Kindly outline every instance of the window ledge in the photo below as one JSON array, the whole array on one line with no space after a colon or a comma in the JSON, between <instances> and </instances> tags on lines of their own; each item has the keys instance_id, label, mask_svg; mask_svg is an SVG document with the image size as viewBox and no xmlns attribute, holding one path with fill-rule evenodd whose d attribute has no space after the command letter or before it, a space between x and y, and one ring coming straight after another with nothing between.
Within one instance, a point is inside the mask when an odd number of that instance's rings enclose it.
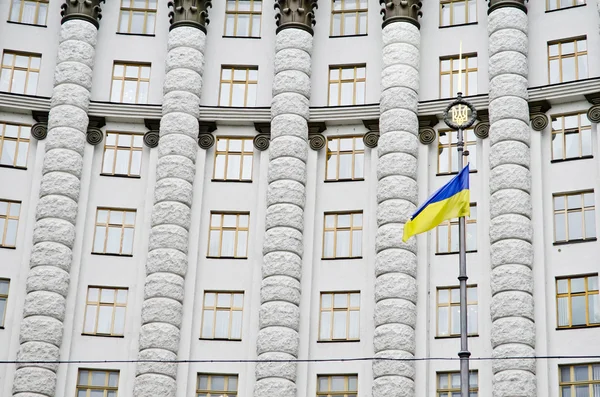
<instances>
[{"instance_id":1,"label":"window ledge","mask_svg":"<svg viewBox=\"0 0 600 397\"><path fill-rule=\"evenodd\" d=\"M0 245L0 248L3 249L11 249L15 250L16 248L16 246L6 246Z\"/></svg>"},{"instance_id":2,"label":"window ledge","mask_svg":"<svg viewBox=\"0 0 600 397\"><path fill-rule=\"evenodd\" d=\"M83 336L98 337L118 338L123 338L126 336L122 335L114 335L102 334L98 334L82 333L81 335Z\"/></svg>"},{"instance_id":3,"label":"window ledge","mask_svg":"<svg viewBox=\"0 0 600 397\"><path fill-rule=\"evenodd\" d=\"M2 329L6 329L5 328L4 326L0 326L0 330Z\"/></svg>"},{"instance_id":4,"label":"window ledge","mask_svg":"<svg viewBox=\"0 0 600 397\"><path fill-rule=\"evenodd\" d=\"M363 178L356 178L354 179L344 179L332 180L334 179L328 180L324 180L325 183L329 183L348 182L362 182L366 180Z\"/></svg>"},{"instance_id":5,"label":"window ledge","mask_svg":"<svg viewBox=\"0 0 600 397\"><path fill-rule=\"evenodd\" d=\"M461 337L461 335L449 335L447 336L435 336L434 339L437 339L441 340L446 339L456 339ZM467 338L478 337L480 336L477 334L469 334Z\"/></svg>"},{"instance_id":6,"label":"window ledge","mask_svg":"<svg viewBox=\"0 0 600 397\"><path fill-rule=\"evenodd\" d=\"M360 342L360 339L351 339L347 340L317 340L317 343L353 343Z\"/></svg>"},{"instance_id":7,"label":"window ledge","mask_svg":"<svg viewBox=\"0 0 600 397\"><path fill-rule=\"evenodd\" d=\"M545 13L549 13L566 10L569 9L577 8L582 7L588 5L586 4L581 4L577 5L565 7L560 8L552 10L546 10Z\"/></svg>"},{"instance_id":8,"label":"window ledge","mask_svg":"<svg viewBox=\"0 0 600 397\"><path fill-rule=\"evenodd\" d=\"M592 325L579 325L567 327L557 327L556 330L559 331L569 330L578 329L596 328L600 327L600 324L594 324Z\"/></svg>"},{"instance_id":9,"label":"window ledge","mask_svg":"<svg viewBox=\"0 0 600 397\"><path fill-rule=\"evenodd\" d=\"M0 164L0 168L5 168L21 170L27 170L27 167L15 166L8 165L4 164Z\"/></svg>"},{"instance_id":10,"label":"window ledge","mask_svg":"<svg viewBox=\"0 0 600 397\"><path fill-rule=\"evenodd\" d=\"M107 253L91 252L92 255L106 256L119 257L133 257L133 254L123 254Z\"/></svg>"},{"instance_id":11,"label":"window ledge","mask_svg":"<svg viewBox=\"0 0 600 397\"><path fill-rule=\"evenodd\" d=\"M100 173L100 176L114 177L119 178L142 179L140 175L132 175L116 174Z\"/></svg>"},{"instance_id":12,"label":"window ledge","mask_svg":"<svg viewBox=\"0 0 600 397\"><path fill-rule=\"evenodd\" d=\"M7 20L7 23L18 25L30 26L34 27L38 27L47 28L47 25L34 24L19 22Z\"/></svg>"},{"instance_id":13,"label":"window ledge","mask_svg":"<svg viewBox=\"0 0 600 397\"><path fill-rule=\"evenodd\" d=\"M342 260L350 260L359 259L363 259L363 257L362 256L358 256L356 257L333 257L321 258L321 260L329 261Z\"/></svg>"},{"instance_id":14,"label":"window ledge","mask_svg":"<svg viewBox=\"0 0 600 397\"><path fill-rule=\"evenodd\" d=\"M577 157L562 159L557 159L551 160L551 163L559 163L572 161L588 159L591 159L595 156L591 155L587 155L585 156Z\"/></svg>"},{"instance_id":15,"label":"window ledge","mask_svg":"<svg viewBox=\"0 0 600 397\"><path fill-rule=\"evenodd\" d=\"M470 23L456 24L449 25L443 26L439 26L440 29L445 29L450 28L467 26L476 25L479 23L477 22L468 22Z\"/></svg>"},{"instance_id":16,"label":"window ledge","mask_svg":"<svg viewBox=\"0 0 600 397\"><path fill-rule=\"evenodd\" d=\"M154 37L157 35L153 34L135 33L134 33L116 32L117 35L132 36L150 37Z\"/></svg>"},{"instance_id":17,"label":"window ledge","mask_svg":"<svg viewBox=\"0 0 600 397\"><path fill-rule=\"evenodd\" d=\"M222 38L242 39L252 39L256 40L257 39L261 39L261 37L260 36L256 37L252 36L235 36L223 35Z\"/></svg>"},{"instance_id":18,"label":"window ledge","mask_svg":"<svg viewBox=\"0 0 600 397\"><path fill-rule=\"evenodd\" d=\"M438 256L455 255L460 253L458 251L454 251L452 252L441 252L437 253L436 251L435 255ZM477 250L467 250L466 253L477 253Z\"/></svg>"},{"instance_id":19,"label":"window ledge","mask_svg":"<svg viewBox=\"0 0 600 397\"><path fill-rule=\"evenodd\" d=\"M597 241L597 238L593 237L595 238L583 239L582 239L563 241L558 241L553 243L554 246L564 245L571 244L575 244L588 242L592 242Z\"/></svg>"},{"instance_id":20,"label":"window ledge","mask_svg":"<svg viewBox=\"0 0 600 397\"><path fill-rule=\"evenodd\" d=\"M447 173L436 173L436 176L454 176L459 174L459 172L451 172ZM469 174L473 174L477 173L477 170L471 170L470 169Z\"/></svg>"},{"instance_id":21,"label":"window ledge","mask_svg":"<svg viewBox=\"0 0 600 397\"><path fill-rule=\"evenodd\" d=\"M199 340L208 341L219 341L224 342L222 341L229 342L241 342L242 340L243 339L238 339L220 338L204 338L200 337Z\"/></svg>"},{"instance_id":22,"label":"window ledge","mask_svg":"<svg viewBox=\"0 0 600 397\"><path fill-rule=\"evenodd\" d=\"M240 257L222 256L208 256L207 254L206 258L209 259L227 259L242 260L246 260L249 258L247 257Z\"/></svg>"},{"instance_id":23,"label":"window ledge","mask_svg":"<svg viewBox=\"0 0 600 397\"><path fill-rule=\"evenodd\" d=\"M337 36L330 35L329 38L348 38L363 37L368 36L368 33L363 34L345 35L335 35Z\"/></svg>"},{"instance_id":24,"label":"window ledge","mask_svg":"<svg viewBox=\"0 0 600 397\"><path fill-rule=\"evenodd\" d=\"M245 180L227 179L211 179L211 182L224 183L252 183L252 180Z\"/></svg>"}]
</instances>

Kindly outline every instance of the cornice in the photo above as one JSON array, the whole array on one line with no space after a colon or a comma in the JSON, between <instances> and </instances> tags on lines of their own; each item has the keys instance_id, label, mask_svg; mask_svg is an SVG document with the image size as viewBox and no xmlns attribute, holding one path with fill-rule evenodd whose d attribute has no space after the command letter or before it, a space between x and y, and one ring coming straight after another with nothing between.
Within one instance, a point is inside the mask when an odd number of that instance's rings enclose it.
<instances>
[{"instance_id":1,"label":"cornice","mask_svg":"<svg viewBox=\"0 0 600 397\"><path fill-rule=\"evenodd\" d=\"M572 101L585 100L585 95L600 92L600 77L579 81L529 88L529 102L547 100L553 105ZM135 105L92 101L89 108L89 116L105 117L108 121L141 122L145 119L160 119L162 115L161 104ZM254 125L254 123L269 123L271 119L271 110L267 107L245 108L213 107L204 106L200 107L200 120L220 123L244 125ZM367 104L369 105L330 107L314 107L310 109L310 122L324 122L336 124L360 123L364 120L371 120L378 119L380 114L379 104ZM0 92L0 111L24 114L29 114L33 111L49 112L50 108L50 98L45 97L22 95ZM423 101L418 104L418 116L435 115L441 115L453 98ZM488 109L489 98L487 94L465 97L478 109Z\"/></svg>"}]
</instances>

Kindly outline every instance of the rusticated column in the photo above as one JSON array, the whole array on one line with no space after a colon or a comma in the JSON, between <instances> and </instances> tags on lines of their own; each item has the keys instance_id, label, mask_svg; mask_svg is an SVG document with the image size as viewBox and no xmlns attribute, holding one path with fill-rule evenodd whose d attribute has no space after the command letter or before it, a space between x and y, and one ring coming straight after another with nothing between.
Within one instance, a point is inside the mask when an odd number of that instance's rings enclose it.
<instances>
[{"instance_id":1,"label":"rusticated column","mask_svg":"<svg viewBox=\"0 0 600 397\"><path fill-rule=\"evenodd\" d=\"M380 136L378 144L377 230L376 241L375 321L374 344L375 357L388 358L413 358L415 353L415 338L417 285L416 280L417 272L416 239L403 243L401 238L404 225L416 208L418 199L417 164L419 122L417 114L419 82L420 34L418 18L421 14L421 2L414 0L381 1L384 18L382 36L383 43L380 112ZM388 361L373 361L373 397L415 397L415 371L413 362Z\"/></svg>"},{"instance_id":2,"label":"rusticated column","mask_svg":"<svg viewBox=\"0 0 600 397\"><path fill-rule=\"evenodd\" d=\"M149 250L146 266L146 275L139 345L139 360L176 360L179 348L184 292L184 280L188 265L189 232L199 130L198 122L206 37L207 9L212 3L208 0L176 0L168 4L172 7L165 78L163 90L162 118L160 122L154 205L152 212ZM134 397L175 397L177 368L175 363L138 363L134 388Z\"/></svg>"},{"instance_id":3,"label":"rusticated column","mask_svg":"<svg viewBox=\"0 0 600 397\"><path fill-rule=\"evenodd\" d=\"M47 132L39 201L37 207L29 274L27 278L24 311L20 329L20 346L17 359L21 361L54 361L60 358L59 352L63 339L63 328L69 284L82 170L83 166L83 157L89 120L87 114L90 98L98 23L101 16L99 0L85 1L71 0L62 5L62 20L51 105L47 121ZM21 397L55 396L57 364L22 364L17 366L13 386L13 395ZM44 139L45 133L38 136Z\"/></svg>"},{"instance_id":4,"label":"rusticated column","mask_svg":"<svg viewBox=\"0 0 600 397\"><path fill-rule=\"evenodd\" d=\"M259 330L257 340L258 360L277 359L285 360L298 358L300 311L300 281L302 268L304 215L306 174L306 164L308 152L310 80L314 17L313 11L318 0L277 0L275 6L278 10L274 68L275 72L271 110L271 140L269 150L267 206L262 272L261 303L259 314ZM296 380L297 365L293 363L257 363L254 397L295 397L297 393Z\"/></svg>"},{"instance_id":5,"label":"rusticated column","mask_svg":"<svg viewBox=\"0 0 600 397\"><path fill-rule=\"evenodd\" d=\"M489 61L490 178L489 183L491 196L490 201L491 284L492 296L490 309L492 320L491 340L494 357L530 357L535 355L535 333L532 266L533 266L531 185L530 162L530 119L528 103L528 27L527 10L523 0L491 0L488 11ZM536 396L535 360L494 360L493 364L493 397L511 397L517 395L524 397Z\"/></svg>"}]
</instances>

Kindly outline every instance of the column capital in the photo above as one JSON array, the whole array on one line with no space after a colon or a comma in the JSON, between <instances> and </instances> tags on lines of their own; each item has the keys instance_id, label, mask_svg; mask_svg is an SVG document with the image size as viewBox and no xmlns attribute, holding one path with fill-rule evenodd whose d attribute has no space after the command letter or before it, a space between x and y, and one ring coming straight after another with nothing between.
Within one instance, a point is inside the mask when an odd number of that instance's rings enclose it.
<instances>
[{"instance_id":1,"label":"column capital","mask_svg":"<svg viewBox=\"0 0 600 397\"><path fill-rule=\"evenodd\" d=\"M199 125L198 144L201 148L206 150L210 148L214 145L215 141L215 137L212 133L217 129L216 123L208 121L198 121Z\"/></svg>"},{"instance_id":2,"label":"column capital","mask_svg":"<svg viewBox=\"0 0 600 397\"><path fill-rule=\"evenodd\" d=\"M325 122L308 122L308 136L309 144L310 148L317 151L324 148L326 146L327 142L326 138L322 134L327 128Z\"/></svg>"},{"instance_id":3,"label":"column capital","mask_svg":"<svg viewBox=\"0 0 600 397\"><path fill-rule=\"evenodd\" d=\"M314 9L318 7L317 0L275 0L274 8L279 11L275 15L277 27L276 33L288 28L295 28L304 30L308 32L312 35L314 34L313 27L316 23L315 18Z\"/></svg>"},{"instance_id":4,"label":"column capital","mask_svg":"<svg viewBox=\"0 0 600 397\"><path fill-rule=\"evenodd\" d=\"M100 3L106 2L103 0L66 0L61 6L61 14L62 18L61 23L62 24L69 20L73 20L77 19L86 21L92 23L97 28L99 28L99 21L102 17Z\"/></svg>"},{"instance_id":5,"label":"column capital","mask_svg":"<svg viewBox=\"0 0 600 397\"><path fill-rule=\"evenodd\" d=\"M105 117L95 116L89 116L89 121L87 130L86 135L86 141L90 144L94 146L102 142L104 136L101 128L105 126L106 122Z\"/></svg>"},{"instance_id":6,"label":"column capital","mask_svg":"<svg viewBox=\"0 0 600 397\"><path fill-rule=\"evenodd\" d=\"M44 140L47 136L48 124L49 112L37 111L32 111L32 116L36 123L32 126L31 130L31 134L35 139L40 140Z\"/></svg>"},{"instance_id":7,"label":"column capital","mask_svg":"<svg viewBox=\"0 0 600 397\"><path fill-rule=\"evenodd\" d=\"M383 22L382 27L384 27L391 23L402 21L410 23L414 25L420 30L420 25L418 18L423 15L421 10L422 2L418 0L379 0L382 7L380 12L383 16Z\"/></svg>"},{"instance_id":8,"label":"column capital","mask_svg":"<svg viewBox=\"0 0 600 397\"><path fill-rule=\"evenodd\" d=\"M148 131L144 135L143 140L145 145L150 148L154 148L158 146L159 139L160 119L144 119L144 123Z\"/></svg>"},{"instance_id":9,"label":"column capital","mask_svg":"<svg viewBox=\"0 0 600 397\"><path fill-rule=\"evenodd\" d=\"M368 120L363 120L363 125L369 130L363 137L363 142L366 147L373 148L377 147L380 134L379 123L379 119L372 119Z\"/></svg>"},{"instance_id":10,"label":"column capital","mask_svg":"<svg viewBox=\"0 0 600 397\"><path fill-rule=\"evenodd\" d=\"M585 95L586 100L593 105L588 109L587 116L590 121L594 123L600 123L600 92L589 94Z\"/></svg>"},{"instance_id":11,"label":"column capital","mask_svg":"<svg viewBox=\"0 0 600 397\"><path fill-rule=\"evenodd\" d=\"M537 131L542 131L548 126L549 122L546 112L551 108L551 104L546 100L537 101L529 102L529 109L531 124L533 129Z\"/></svg>"},{"instance_id":12,"label":"column capital","mask_svg":"<svg viewBox=\"0 0 600 397\"><path fill-rule=\"evenodd\" d=\"M439 123L439 118L435 115L427 115L423 116L418 116L419 126L419 132L418 137L421 144L427 145L432 143L436 140L437 134L433 127Z\"/></svg>"},{"instance_id":13,"label":"column capital","mask_svg":"<svg viewBox=\"0 0 600 397\"><path fill-rule=\"evenodd\" d=\"M486 0L489 2L488 7L488 15L497 9L504 8L508 7L517 8L521 10L527 14L527 8L525 4L525 0Z\"/></svg>"},{"instance_id":14,"label":"column capital","mask_svg":"<svg viewBox=\"0 0 600 397\"><path fill-rule=\"evenodd\" d=\"M172 0L168 2L168 6L174 9L167 15L169 16L171 25L169 30L182 26L194 27L201 30L206 34L207 32L206 27L209 23L208 12L208 8L212 8L212 0Z\"/></svg>"},{"instance_id":15,"label":"column capital","mask_svg":"<svg viewBox=\"0 0 600 397\"><path fill-rule=\"evenodd\" d=\"M271 122L264 123L254 122L255 129L258 133L253 140L254 147L258 150L263 151L269 148L270 144Z\"/></svg>"},{"instance_id":16,"label":"column capital","mask_svg":"<svg viewBox=\"0 0 600 397\"><path fill-rule=\"evenodd\" d=\"M489 134L490 127L489 118L489 109L482 109L477 111L477 119L480 121L476 125L474 129L475 136L482 139L488 138Z\"/></svg>"}]
</instances>

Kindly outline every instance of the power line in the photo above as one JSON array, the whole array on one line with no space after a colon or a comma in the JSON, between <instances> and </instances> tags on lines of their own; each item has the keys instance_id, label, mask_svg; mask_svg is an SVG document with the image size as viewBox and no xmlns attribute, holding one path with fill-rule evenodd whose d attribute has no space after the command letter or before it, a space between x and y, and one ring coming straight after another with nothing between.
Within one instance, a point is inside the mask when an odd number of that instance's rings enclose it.
<instances>
[{"instance_id":1,"label":"power line","mask_svg":"<svg viewBox=\"0 0 600 397\"><path fill-rule=\"evenodd\" d=\"M351 358L300 359L268 359L264 360L254 359L209 359L187 360L142 360L138 359L134 360L0 360L0 364L82 364L119 363L166 363L175 364L198 363L309 363L332 362L385 361L411 362L422 361L460 361L459 357L424 357L402 358L370 357L354 357ZM554 356L543 356L521 357L514 356L504 357L471 357L469 361L491 361L514 360L541 360L564 359L600 359L600 355L556 355Z\"/></svg>"}]
</instances>

